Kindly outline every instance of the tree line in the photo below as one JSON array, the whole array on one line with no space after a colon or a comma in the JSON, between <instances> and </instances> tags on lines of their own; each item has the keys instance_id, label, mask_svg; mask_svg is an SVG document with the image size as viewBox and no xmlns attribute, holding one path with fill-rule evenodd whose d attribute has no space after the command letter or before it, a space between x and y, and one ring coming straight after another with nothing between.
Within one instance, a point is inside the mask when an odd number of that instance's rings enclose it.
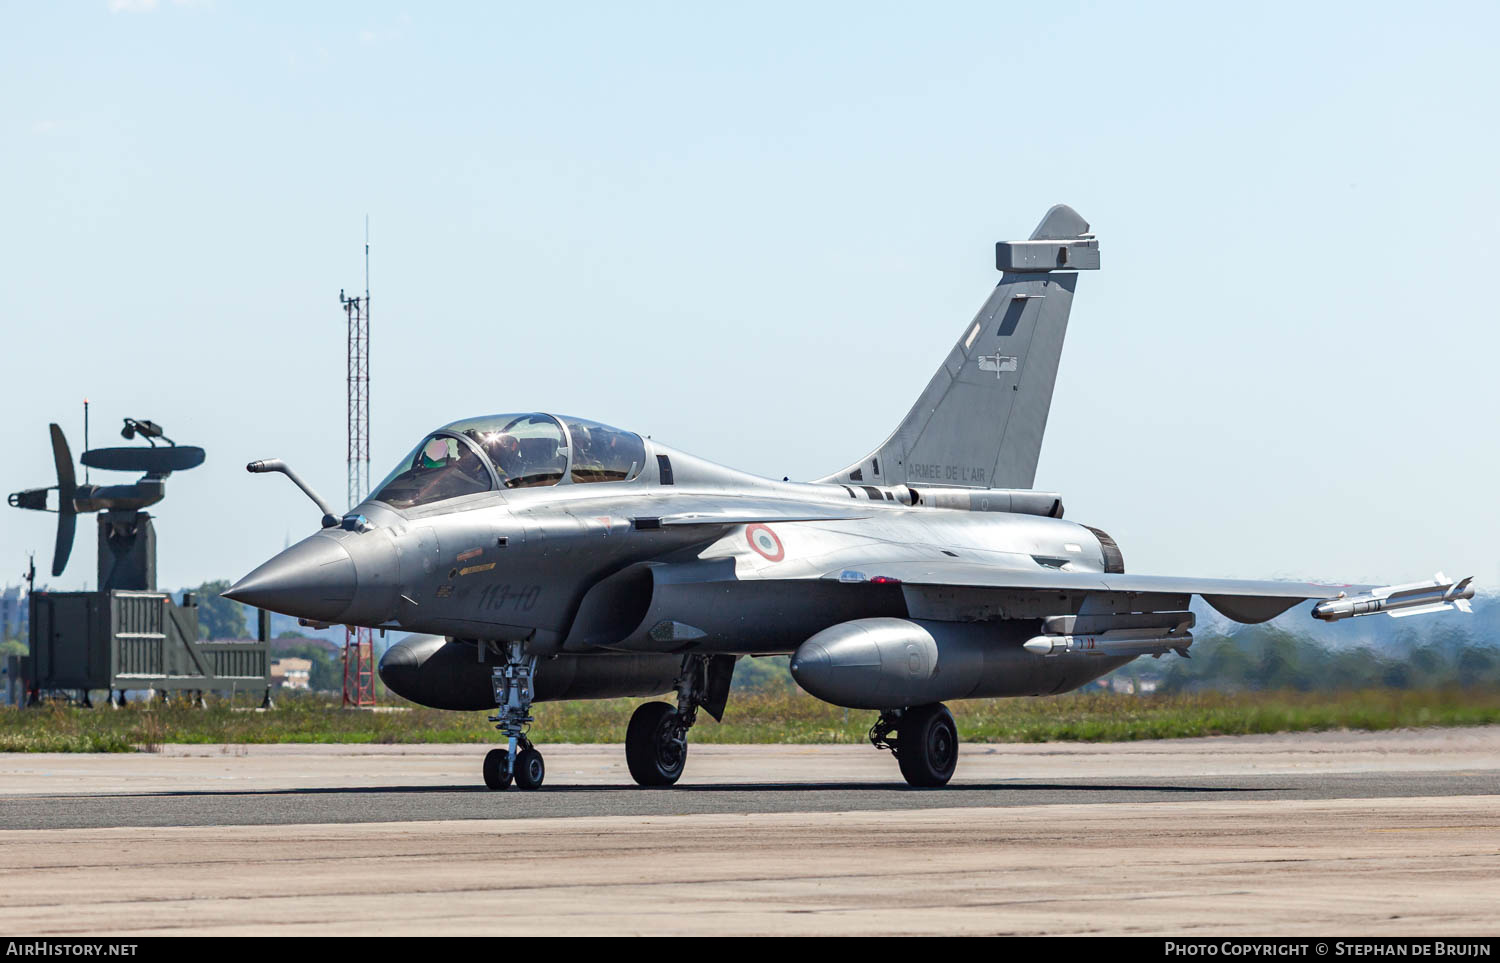
<instances>
[{"instance_id":1,"label":"tree line","mask_svg":"<svg viewBox=\"0 0 1500 963\"><path fill-rule=\"evenodd\" d=\"M1164 691L1221 690L1267 690L1334 691L1377 688L1418 689L1500 685L1500 647L1489 640L1472 636L1467 626L1455 619L1419 634L1413 630L1399 630L1391 642L1380 645L1363 644L1330 646L1302 633L1269 624L1200 634L1190 648L1191 659L1165 655L1159 662L1160 672L1151 672L1150 660L1137 660L1141 678L1157 676Z\"/></svg>"}]
</instances>

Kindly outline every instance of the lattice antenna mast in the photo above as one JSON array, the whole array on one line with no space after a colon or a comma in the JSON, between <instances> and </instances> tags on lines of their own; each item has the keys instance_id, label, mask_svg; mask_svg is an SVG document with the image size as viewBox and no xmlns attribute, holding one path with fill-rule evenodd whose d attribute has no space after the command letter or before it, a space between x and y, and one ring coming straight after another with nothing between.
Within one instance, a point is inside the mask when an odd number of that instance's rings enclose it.
<instances>
[{"instance_id":1,"label":"lattice antenna mast","mask_svg":"<svg viewBox=\"0 0 1500 963\"><path fill-rule=\"evenodd\" d=\"M369 220L367 215L365 227L365 289L363 297L349 298L341 289L340 300L346 314L347 332L347 434L348 505L351 510L370 492L370 349ZM375 701L375 662L372 630L366 628L345 626L342 705L358 707L373 705Z\"/></svg>"},{"instance_id":2,"label":"lattice antenna mast","mask_svg":"<svg viewBox=\"0 0 1500 963\"><path fill-rule=\"evenodd\" d=\"M347 332L347 498L351 510L368 494L370 486L370 346L369 233L367 217L365 245L365 291L363 297L347 297L344 291L340 291L340 300L346 314Z\"/></svg>"}]
</instances>

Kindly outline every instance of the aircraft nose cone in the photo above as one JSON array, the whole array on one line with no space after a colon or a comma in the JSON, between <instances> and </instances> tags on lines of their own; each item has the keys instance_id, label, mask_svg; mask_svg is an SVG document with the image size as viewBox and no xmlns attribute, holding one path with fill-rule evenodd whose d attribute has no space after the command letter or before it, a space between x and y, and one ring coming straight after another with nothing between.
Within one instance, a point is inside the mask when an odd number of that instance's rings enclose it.
<instances>
[{"instance_id":1,"label":"aircraft nose cone","mask_svg":"<svg viewBox=\"0 0 1500 963\"><path fill-rule=\"evenodd\" d=\"M280 553L244 577L222 595L226 598L284 614L319 621L334 621L351 605L357 585L355 567L350 554L336 539L322 535L314 535Z\"/></svg>"}]
</instances>

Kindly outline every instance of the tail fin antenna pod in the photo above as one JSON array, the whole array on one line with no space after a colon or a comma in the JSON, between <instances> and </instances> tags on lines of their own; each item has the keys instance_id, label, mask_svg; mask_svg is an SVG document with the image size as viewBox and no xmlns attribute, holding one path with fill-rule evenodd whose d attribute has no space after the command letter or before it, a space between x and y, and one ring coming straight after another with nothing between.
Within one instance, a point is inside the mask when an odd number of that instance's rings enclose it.
<instances>
[{"instance_id":1,"label":"tail fin antenna pod","mask_svg":"<svg viewBox=\"0 0 1500 963\"><path fill-rule=\"evenodd\" d=\"M1001 280L904 419L882 445L859 462L819 481L1022 489L1032 488L1079 270L1099 269L1099 246L1082 217L1065 204L1051 208L1028 240L996 244L996 265L1003 273Z\"/></svg>"}]
</instances>

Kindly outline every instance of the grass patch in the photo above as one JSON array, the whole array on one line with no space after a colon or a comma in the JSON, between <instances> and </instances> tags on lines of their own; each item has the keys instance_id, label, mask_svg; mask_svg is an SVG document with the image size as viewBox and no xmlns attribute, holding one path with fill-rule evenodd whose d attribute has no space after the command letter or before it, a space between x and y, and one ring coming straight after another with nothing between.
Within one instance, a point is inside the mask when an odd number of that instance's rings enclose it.
<instances>
[{"instance_id":1,"label":"grass patch","mask_svg":"<svg viewBox=\"0 0 1500 963\"><path fill-rule=\"evenodd\" d=\"M952 706L965 742L1121 741L1233 734L1500 724L1500 691L1484 688L1436 690L1376 689L1342 693L1257 692L1132 695L1108 693L1072 694L1054 697L956 702ZM483 713L453 713L405 705L397 711L340 710L336 696L284 697L275 710L264 712L214 699L205 710L182 704L86 709L60 705L0 710L0 752L122 752L159 749L162 744L373 743L383 744L492 743L496 738ZM703 715L691 738L700 743L862 744L877 713L829 706L799 692L735 692L722 725ZM631 712L643 699L608 700L536 705L533 732L540 743L621 742Z\"/></svg>"}]
</instances>

